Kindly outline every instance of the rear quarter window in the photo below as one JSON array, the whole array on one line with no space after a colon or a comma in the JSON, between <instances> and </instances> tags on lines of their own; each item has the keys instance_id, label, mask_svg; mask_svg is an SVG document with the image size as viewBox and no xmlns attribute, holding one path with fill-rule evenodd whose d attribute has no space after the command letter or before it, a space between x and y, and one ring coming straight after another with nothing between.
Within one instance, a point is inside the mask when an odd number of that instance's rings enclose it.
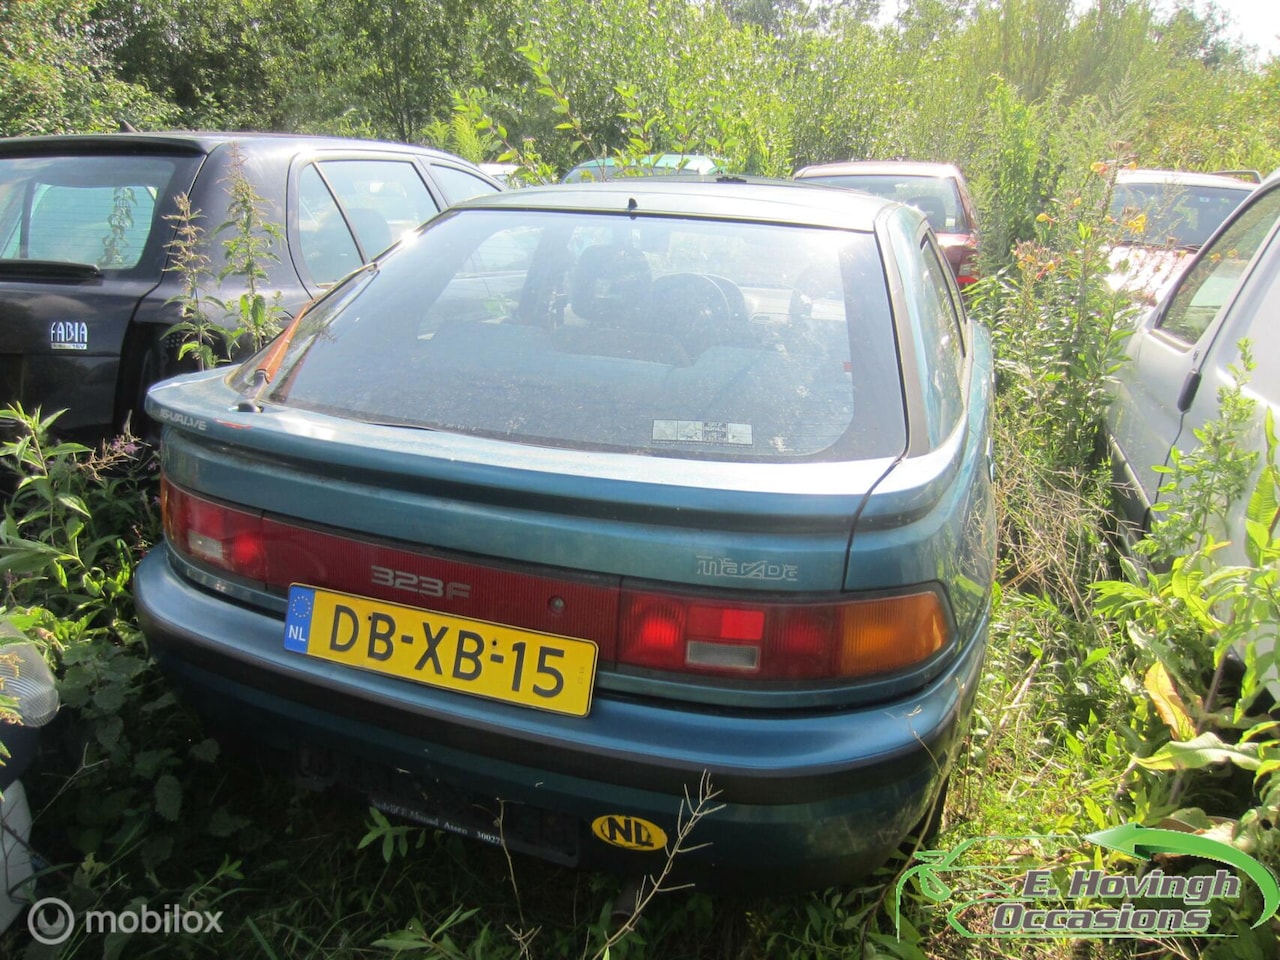
<instances>
[{"instance_id":1,"label":"rear quarter window","mask_svg":"<svg viewBox=\"0 0 1280 960\"><path fill-rule=\"evenodd\" d=\"M927 420L930 445L935 445L956 426L964 409L963 383L964 345L959 313L947 279L949 273L931 242L916 240L903 231L895 231L893 242L904 287L905 299L917 360L917 369Z\"/></svg>"},{"instance_id":2,"label":"rear quarter window","mask_svg":"<svg viewBox=\"0 0 1280 960\"><path fill-rule=\"evenodd\" d=\"M317 284L328 285L377 256L403 236L437 213L438 209L415 165L408 160L366 159L325 160L305 166L299 175L299 246L308 271Z\"/></svg>"},{"instance_id":3,"label":"rear quarter window","mask_svg":"<svg viewBox=\"0 0 1280 960\"><path fill-rule=\"evenodd\" d=\"M323 303L309 314L271 400L349 418L502 438L523 443L674 457L755 460L893 456L905 445L901 393L883 269L872 234L708 220L495 210L468 210L441 216L420 238L387 257L357 295Z\"/></svg>"},{"instance_id":4,"label":"rear quarter window","mask_svg":"<svg viewBox=\"0 0 1280 960\"><path fill-rule=\"evenodd\" d=\"M455 167L432 163L429 168L433 177L449 204L456 204L473 197L499 192L498 188L481 177Z\"/></svg>"}]
</instances>

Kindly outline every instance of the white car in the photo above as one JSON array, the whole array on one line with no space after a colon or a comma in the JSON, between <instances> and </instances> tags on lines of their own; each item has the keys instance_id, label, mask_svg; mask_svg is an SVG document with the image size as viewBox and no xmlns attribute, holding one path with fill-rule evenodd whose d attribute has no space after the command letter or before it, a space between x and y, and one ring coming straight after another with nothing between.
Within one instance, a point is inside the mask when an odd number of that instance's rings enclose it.
<instances>
[{"instance_id":1,"label":"white car","mask_svg":"<svg viewBox=\"0 0 1280 960\"><path fill-rule=\"evenodd\" d=\"M520 170L520 164L505 162L483 162L478 165L481 171L500 183L505 187L516 187L522 185L518 178L513 180L514 175Z\"/></svg>"},{"instance_id":2,"label":"white car","mask_svg":"<svg viewBox=\"0 0 1280 960\"><path fill-rule=\"evenodd\" d=\"M1155 468L1171 465L1171 450L1189 451L1199 444L1194 432L1219 415L1219 390L1235 383L1230 367L1239 365L1241 339L1250 339L1255 367L1242 393L1255 402L1246 442L1258 455L1253 480L1260 474L1266 447L1264 420L1267 410L1280 417L1280 179L1269 179L1247 199L1195 255L1161 302L1140 321L1127 345L1130 361L1117 372L1114 400L1108 411L1109 442L1118 509L1128 538L1149 532L1153 505L1168 497L1160 489L1169 477ZM1216 556L1224 564L1248 564L1245 542L1247 494L1233 505L1221 527L1210 531L1217 541L1227 541ZM1280 697L1280 683L1271 679L1272 694Z\"/></svg>"},{"instance_id":3,"label":"white car","mask_svg":"<svg viewBox=\"0 0 1280 960\"><path fill-rule=\"evenodd\" d=\"M1175 282L1193 254L1257 186L1234 176L1166 170L1135 169L1118 171L1110 212L1123 229L1122 242L1111 248L1109 281L1113 289L1126 291L1154 305Z\"/></svg>"}]
</instances>

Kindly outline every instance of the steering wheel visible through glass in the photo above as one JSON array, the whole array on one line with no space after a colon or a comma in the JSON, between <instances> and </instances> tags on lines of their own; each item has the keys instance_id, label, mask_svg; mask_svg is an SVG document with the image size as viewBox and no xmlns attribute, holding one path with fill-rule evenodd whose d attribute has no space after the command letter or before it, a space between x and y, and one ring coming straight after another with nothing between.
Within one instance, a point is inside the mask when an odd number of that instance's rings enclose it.
<instances>
[{"instance_id":1,"label":"steering wheel visible through glass","mask_svg":"<svg viewBox=\"0 0 1280 960\"><path fill-rule=\"evenodd\" d=\"M656 329L672 334L680 340L692 357L713 345L735 342L733 312L722 287L708 276L691 273L676 273L657 278L653 281L651 308Z\"/></svg>"}]
</instances>

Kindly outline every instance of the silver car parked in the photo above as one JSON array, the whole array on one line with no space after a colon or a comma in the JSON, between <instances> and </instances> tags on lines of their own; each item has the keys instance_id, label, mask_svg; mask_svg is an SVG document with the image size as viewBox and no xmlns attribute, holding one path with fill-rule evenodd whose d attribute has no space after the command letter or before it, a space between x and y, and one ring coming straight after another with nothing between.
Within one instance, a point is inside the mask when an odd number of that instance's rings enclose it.
<instances>
[{"instance_id":1,"label":"silver car parked","mask_svg":"<svg viewBox=\"0 0 1280 960\"><path fill-rule=\"evenodd\" d=\"M1126 535L1131 539L1149 532L1155 506L1170 495L1161 489L1170 476L1158 468L1170 466L1174 449L1191 450L1200 443L1195 432L1219 414L1219 390L1232 385L1241 359L1240 341L1249 339L1256 366L1242 392L1255 403L1245 443L1259 454L1253 479L1260 473L1266 452L1265 415L1280 416L1280 179L1272 177L1243 202L1204 245L1160 303L1141 320L1128 343L1130 362L1118 371L1114 402L1108 414L1109 441L1117 500ZM1225 543L1215 557L1226 564L1247 564L1245 518L1247 495L1232 505L1223 522L1207 532ZM1272 677L1269 686L1280 695L1280 678Z\"/></svg>"}]
</instances>

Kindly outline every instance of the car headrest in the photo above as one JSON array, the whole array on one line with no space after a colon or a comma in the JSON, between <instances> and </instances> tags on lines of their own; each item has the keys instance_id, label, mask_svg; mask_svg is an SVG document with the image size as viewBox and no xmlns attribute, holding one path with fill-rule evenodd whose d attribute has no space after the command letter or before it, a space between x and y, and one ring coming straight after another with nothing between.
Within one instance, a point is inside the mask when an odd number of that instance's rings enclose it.
<instances>
[{"instance_id":1,"label":"car headrest","mask_svg":"<svg viewBox=\"0 0 1280 960\"><path fill-rule=\"evenodd\" d=\"M574 268L570 283L570 305L574 313L586 320L601 323L617 323L637 315L648 302L651 284L649 264L643 252L635 249L610 245L598 245L583 249Z\"/></svg>"},{"instance_id":2,"label":"car headrest","mask_svg":"<svg viewBox=\"0 0 1280 960\"><path fill-rule=\"evenodd\" d=\"M944 204L937 198L932 196L918 196L905 201L910 205L915 207L925 215L934 231L944 230L946 223L946 212Z\"/></svg>"}]
</instances>

